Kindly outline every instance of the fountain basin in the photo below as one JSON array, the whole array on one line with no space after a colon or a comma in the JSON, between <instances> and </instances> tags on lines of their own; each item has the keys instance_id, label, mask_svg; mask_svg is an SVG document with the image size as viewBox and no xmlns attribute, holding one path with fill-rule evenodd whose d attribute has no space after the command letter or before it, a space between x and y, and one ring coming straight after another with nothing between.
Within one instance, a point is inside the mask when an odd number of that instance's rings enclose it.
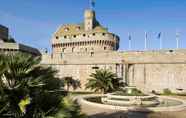
<instances>
[{"instance_id":1,"label":"fountain basin","mask_svg":"<svg viewBox=\"0 0 186 118\"><path fill-rule=\"evenodd\" d=\"M152 95L136 96L127 96L119 95L115 95L115 93L109 93L107 94L106 95L106 96L101 98L102 103L107 104L113 105L128 106L132 105L145 106L152 106L160 104L160 102L157 98L156 96Z\"/></svg>"},{"instance_id":2,"label":"fountain basin","mask_svg":"<svg viewBox=\"0 0 186 118\"><path fill-rule=\"evenodd\" d=\"M164 96L155 96L162 100L165 102L161 102L159 105L148 107L150 106L144 106L128 105L130 106L125 105L121 106L122 105L111 105L102 103L101 99L102 97L106 97L106 95L101 95L95 94L93 95L89 95L79 96L78 95L77 100L79 104L83 104L88 105L93 107L97 107L105 109L117 110L130 111L147 112L154 112L171 111L180 111L186 109L186 102L183 100L175 98Z\"/></svg>"}]
</instances>

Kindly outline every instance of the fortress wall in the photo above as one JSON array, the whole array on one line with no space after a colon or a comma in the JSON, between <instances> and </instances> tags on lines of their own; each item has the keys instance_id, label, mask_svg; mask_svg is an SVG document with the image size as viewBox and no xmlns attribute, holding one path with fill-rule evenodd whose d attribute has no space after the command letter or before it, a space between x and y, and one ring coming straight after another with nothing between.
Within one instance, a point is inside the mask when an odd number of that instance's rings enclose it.
<instances>
[{"instance_id":1,"label":"fortress wall","mask_svg":"<svg viewBox=\"0 0 186 118\"><path fill-rule=\"evenodd\" d=\"M165 89L168 88L172 91L177 92L181 92L177 89L183 89L183 91L186 91L186 50L173 50L173 52L168 50L163 50L165 51L158 51L152 52L154 51L142 52L124 52L123 54L123 58L126 64L129 64L129 73L128 77L130 85L133 85L142 90L148 92L152 92L152 90L162 92L164 88Z\"/></svg>"},{"instance_id":2,"label":"fortress wall","mask_svg":"<svg viewBox=\"0 0 186 118\"><path fill-rule=\"evenodd\" d=\"M138 51L132 52L123 52L123 59L124 59L126 63L186 63L186 50L184 49L180 50L170 50L154 51L146 51L142 52Z\"/></svg>"},{"instance_id":3,"label":"fortress wall","mask_svg":"<svg viewBox=\"0 0 186 118\"><path fill-rule=\"evenodd\" d=\"M116 50L117 44L118 46L118 41L117 37L110 33L85 33L87 34L71 35L71 36L59 37L57 40L55 37L52 39L53 49L54 54L57 53L64 53L81 52L85 52L105 50Z\"/></svg>"},{"instance_id":4,"label":"fortress wall","mask_svg":"<svg viewBox=\"0 0 186 118\"><path fill-rule=\"evenodd\" d=\"M53 58L53 63L56 59L56 63L61 64L106 64L110 63L114 64L118 63L122 63L121 61L121 57L122 57L119 52L113 51L104 51L100 52L90 52L74 53L65 53L61 55L60 52L57 57Z\"/></svg>"},{"instance_id":5,"label":"fortress wall","mask_svg":"<svg viewBox=\"0 0 186 118\"><path fill-rule=\"evenodd\" d=\"M162 90L168 88L172 91L175 92L179 92L178 89L183 89L183 91L186 91L186 64L135 64L129 67L129 81L130 85L132 85L136 86L142 90L148 92L152 92L152 90L158 91L160 92L164 91Z\"/></svg>"},{"instance_id":6,"label":"fortress wall","mask_svg":"<svg viewBox=\"0 0 186 118\"><path fill-rule=\"evenodd\" d=\"M75 79L81 80L82 88L78 90L84 90L84 85L87 81L87 79L91 73L96 70L91 67L99 67L100 70L105 68L110 70L113 72L118 74L117 65L119 64L124 66L128 65L128 73L128 77L129 85L133 85L142 90L148 92L152 92L152 90L158 91L162 92L162 90L168 88L172 90L170 91L178 92L178 89L182 89L186 92L186 50L174 50L172 51L168 50L159 51L133 52L122 52L112 51L94 52L91 56L91 52L84 53L86 52L78 53L64 53L61 58L60 54L56 57L50 58L53 56L45 55L44 59L43 64L47 64L51 65L59 71L58 76L63 77L67 76L71 76ZM124 68L119 74L123 73L123 79L126 73Z\"/></svg>"},{"instance_id":7,"label":"fortress wall","mask_svg":"<svg viewBox=\"0 0 186 118\"><path fill-rule=\"evenodd\" d=\"M116 73L116 69L115 71L116 65L114 64L95 64L97 65L92 64L76 65L73 64L69 65L53 65L51 66L59 71L58 74L58 78L59 76L62 80L63 77L71 77L76 80L80 81L81 85L81 88L79 88L75 91L86 91L85 86L85 85L88 81L89 77L90 79L90 74L95 72L97 70L93 68L96 67L98 67L100 69L108 69L115 73ZM72 88L71 89L72 91Z\"/></svg>"},{"instance_id":8,"label":"fortress wall","mask_svg":"<svg viewBox=\"0 0 186 118\"><path fill-rule=\"evenodd\" d=\"M52 40L52 44L59 43L68 43L81 42L86 41L84 42L95 40L104 40L113 41L117 41L113 38L115 38L113 34L111 33L104 33L104 36L103 33L96 33L96 31L94 37L92 32L88 33L87 31L85 34L84 32L85 36L83 36L83 33L76 35L76 37L73 36L75 35L67 35L67 38L61 37L58 39L57 40L54 36Z\"/></svg>"},{"instance_id":9,"label":"fortress wall","mask_svg":"<svg viewBox=\"0 0 186 118\"><path fill-rule=\"evenodd\" d=\"M96 71L95 67L99 67L96 69L108 69L114 73L117 73L119 77L122 77L123 73L121 61L121 54L115 51L107 51L105 52L95 52L91 57L91 54L89 53L65 53L62 58L58 57L59 58L52 58L47 54L43 54L42 63L43 65L47 65L51 66L57 70L59 71L57 76L61 78L69 76L74 78L72 79L80 80L82 89L77 89L77 91L85 91L85 85L90 77L90 74Z\"/></svg>"}]
</instances>

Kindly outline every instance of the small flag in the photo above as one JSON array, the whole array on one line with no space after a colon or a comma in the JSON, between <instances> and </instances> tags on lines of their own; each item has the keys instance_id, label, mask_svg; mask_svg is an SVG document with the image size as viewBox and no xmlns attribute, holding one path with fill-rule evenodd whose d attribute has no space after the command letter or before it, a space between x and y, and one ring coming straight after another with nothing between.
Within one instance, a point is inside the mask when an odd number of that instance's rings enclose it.
<instances>
[{"instance_id":1,"label":"small flag","mask_svg":"<svg viewBox=\"0 0 186 118\"><path fill-rule=\"evenodd\" d=\"M147 32L145 32L145 39L147 39Z\"/></svg>"},{"instance_id":2,"label":"small flag","mask_svg":"<svg viewBox=\"0 0 186 118\"><path fill-rule=\"evenodd\" d=\"M91 3L92 7L95 7L95 0L91 0Z\"/></svg>"},{"instance_id":3,"label":"small flag","mask_svg":"<svg viewBox=\"0 0 186 118\"><path fill-rule=\"evenodd\" d=\"M158 34L157 38L160 39L161 37L161 32L159 33Z\"/></svg>"},{"instance_id":4,"label":"small flag","mask_svg":"<svg viewBox=\"0 0 186 118\"><path fill-rule=\"evenodd\" d=\"M180 36L180 31L179 33L176 29L176 47L179 48L179 44Z\"/></svg>"},{"instance_id":5,"label":"small flag","mask_svg":"<svg viewBox=\"0 0 186 118\"><path fill-rule=\"evenodd\" d=\"M132 38L130 34L129 35L128 39L129 38L130 41Z\"/></svg>"}]
</instances>

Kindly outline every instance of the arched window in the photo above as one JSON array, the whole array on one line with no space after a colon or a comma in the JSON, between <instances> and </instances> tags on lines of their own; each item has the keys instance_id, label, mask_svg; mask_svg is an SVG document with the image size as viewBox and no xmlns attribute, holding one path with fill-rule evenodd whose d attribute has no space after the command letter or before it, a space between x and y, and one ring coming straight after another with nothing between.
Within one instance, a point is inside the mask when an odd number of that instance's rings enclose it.
<instances>
[{"instance_id":1,"label":"arched window","mask_svg":"<svg viewBox=\"0 0 186 118\"><path fill-rule=\"evenodd\" d=\"M63 48L62 51L64 53L66 48Z\"/></svg>"},{"instance_id":2,"label":"arched window","mask_svg":"<svg viewBox=\"0 0 186 118\"><path fill-rule=\"evenodd\" d=\"M94 52L91 52L91 56L95 55L94 54Z\"/></svg>"},{"instance_id":3,"label":"arched window","mask_svg":"<svg viewBox=\"0 0 186 118\"><path fill-rule=\"evenodd\" d=\"M73 47L72 50L73 53L75 48L75 47Z\"/></svg>"},{"instance_id":4,"label":"arched window","mask_svg":"<svg viewBox=\"0 0 186 118\"><path fill-rule=\"evenodd\" d=\"M76 26L76 30L79 31L80 29L79 25L77 28Z\"/></svg>"},{"instance_id":5,"label":"arched window","mask_svg":"<svg viewBox=\"0 0 186 118\"><path fill-rule=\"evenodd\" d=\"M68 28L63 29L67 32L68 30L69 32L69 28Z\"/></svg>"}]
</instances>

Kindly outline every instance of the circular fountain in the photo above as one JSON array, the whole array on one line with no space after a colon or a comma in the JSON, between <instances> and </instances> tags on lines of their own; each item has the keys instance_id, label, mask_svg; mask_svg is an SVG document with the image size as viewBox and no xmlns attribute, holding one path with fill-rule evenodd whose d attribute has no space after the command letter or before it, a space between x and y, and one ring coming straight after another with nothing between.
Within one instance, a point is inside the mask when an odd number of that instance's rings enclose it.
<instances>
[{"instance_id":1,"label":"circular fountain","mask_svg":"<svg viewBox=\"0 0 186 118\"><path fill-rule=\"evenodd\" d=\"M102 95L90 95L80 96L78 100L80 104L84 104L96 107L102 107L100 108L110 109L125 110L141 111L145 112L150 111L177 111L182 110L186 108L186 102L183 100L175 98L164 96L158 96L149 94L145 94L140 91L134 87L126 87L120 91L115 92Z\"/></svg>"},{"instance_id":2,"label":"circular fountain","mask_svg":"<svg viewBox=\"0 0 186 118\"><path fill-rule=\"evenodd\" d=\"M116 92L112 93L109 93L104 96L106 97L102 97L101 100L104 104L114 105L125 106L154 106L160 104L160 100L158 100L158 98L154 95L148 95L143 93L137 89L135 88L137 87L126 87L121 91Z\"/></svg>"}]
</instances>

